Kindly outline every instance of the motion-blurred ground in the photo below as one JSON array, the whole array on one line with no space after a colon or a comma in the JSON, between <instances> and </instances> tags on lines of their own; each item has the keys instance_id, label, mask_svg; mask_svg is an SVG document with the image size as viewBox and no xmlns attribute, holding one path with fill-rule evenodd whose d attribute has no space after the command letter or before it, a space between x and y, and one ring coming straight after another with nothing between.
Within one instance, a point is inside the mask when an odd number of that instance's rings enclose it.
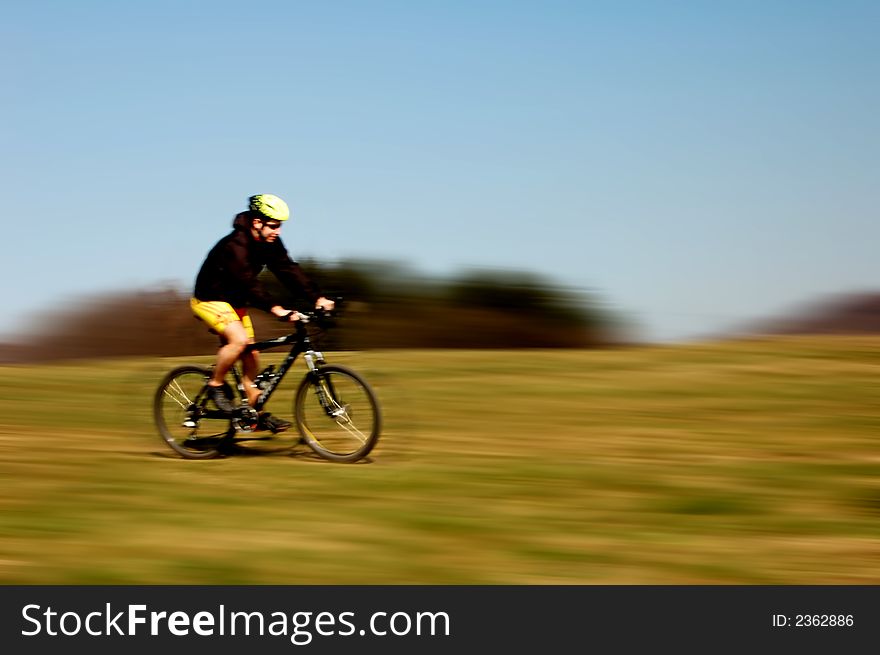
<instances>
[{"instance_id":1,"label":"motion-blurred ground","mask_svg":"<svg viewBox=\"0 0 880 655\"><path fill-rule=\"evenodd\" d=\"M384 405L387 428L371 462L340 466L315 460L301 447L289 452L273 442L253 443L231 458L201 462L178 460L159 440L150 422L151 397L162 373L181 360L209 362L211 358L91 360L0 368L0 583L281 584L307 583L468 584L546 583L779 584L876 583L880 576L880 415L878 373L880 342L876 337L824 337L743 341L725 344L607 350L406 350L329 353L328 359L354 366L372 381ZM289 418L289 393L269 406ZM296 374L284 383L293 390Z\"/></svg>"}]
</instances>

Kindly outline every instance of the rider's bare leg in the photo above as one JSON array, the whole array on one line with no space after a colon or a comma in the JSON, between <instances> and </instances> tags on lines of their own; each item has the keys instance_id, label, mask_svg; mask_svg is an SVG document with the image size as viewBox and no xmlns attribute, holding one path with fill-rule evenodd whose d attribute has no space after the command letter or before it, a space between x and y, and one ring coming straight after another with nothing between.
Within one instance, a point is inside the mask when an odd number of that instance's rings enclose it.
<instances>
[{"instance_id":1,"label":"rider's bare leg","mask_svg":"<svg viewBox=\"0 0 880 655\"><path fill-rule=\"evenodd\" d=\"M247 396L249 405L254 406L261 393L260 389L257 388L254 382L259 370L259 353L256 351L248 351L241 355L243 370L243 383ZM253 343L253 339L249 339L248 343Z\"/></svg>"},{"instance_id":2,"label":"rider's bare leg","mask_svg":"<svg viewBox=\"0 0 880 655\"><path fill-rule=\"evenodd\" d=\"M246 345L254 343L253 339L249 337L241 321L235 321L228 325L223 335L227 343L219 349L212 379L208 382L209 386L222 386L225 376L237 360L241 359L243 367L243 381L249 404L253 407L260 394L260 390L255 387L254 382L259 370L259 360L257 351L244 352Z\"/></svg>"},{"instance_id":3,"label":"rider's bare leg","mask_svg":"<svg viewBox=\"0 0 880 655\"><path fill-rule=\"evenodd\" d=\"M208 386L222 386L226 375L235 362L241 357L247 344L251 341L241 321L234 321L227 326L223 334L226 344L219 349L212 379L208 382Z\"/></svg>"}]
</instances>

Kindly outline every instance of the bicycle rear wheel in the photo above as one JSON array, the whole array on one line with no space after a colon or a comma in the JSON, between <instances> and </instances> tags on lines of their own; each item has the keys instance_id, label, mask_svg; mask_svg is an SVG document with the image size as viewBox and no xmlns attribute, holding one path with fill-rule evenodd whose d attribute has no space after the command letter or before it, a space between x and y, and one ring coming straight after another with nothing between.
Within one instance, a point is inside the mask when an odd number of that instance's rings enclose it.
<instances>
[{"instance_id":1,"label":"bicycle rear wheel","mask_svg":"<svg viewBox=\"0 0 880 655\"><path fill-rule=\"evenodd\" d=\"M311 449L323 458L339 462L354 462L366 456L372 450L379 438L381 427L381 417L377 399L369 385L355 372L345 367L336 365L324 365L305 377L298 388L294 402L294 415L298 431Z\"/></svg>"},{"instance_id":2,"label":"bicycle rear wheel","mask_svg":"<svg viewBox=\"0 0 880 655\"><path fill-rule=\"evenodd\" d=\"M234 427L230 418L221 414L206 394L206 384L211 376L211 369L199 366L183 366L170 371L160 383L154 398L154 419L158 430L164 442L180 455L188 459L207 459L217 457L234 434ZM230 388L227 393L232 397Z\"/></svg>"}]
</instances>

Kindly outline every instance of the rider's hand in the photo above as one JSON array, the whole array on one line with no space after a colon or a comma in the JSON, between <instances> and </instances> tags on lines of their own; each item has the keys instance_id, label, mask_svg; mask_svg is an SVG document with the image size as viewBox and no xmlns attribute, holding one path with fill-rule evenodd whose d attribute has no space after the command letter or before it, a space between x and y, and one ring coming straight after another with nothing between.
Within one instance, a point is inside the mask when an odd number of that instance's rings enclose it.
<instances>
[{"instance_id":1,"label":"rider's hand","mask_svg":"<svg viewBox=\"0 0 880 655\"><path fill-rule=\"evenodd\" d=\"M326 298L327 297L321 297L316 301L315 306L316 309L320 309L328 312L333 310L335 306L335 302Z\"/></svg>"},{"instance_id":2,"label":"rider's hand","mask_svg":"<svg viewBox=\"0 0 880 655\"><path fill-rule=\"evenodd\" d=\"M299 320L299 313L295 310L289 310L280 306L276 306L271 308L271 313L280 319L286 319L291 322Z\"/></svg>"}]
</instances>

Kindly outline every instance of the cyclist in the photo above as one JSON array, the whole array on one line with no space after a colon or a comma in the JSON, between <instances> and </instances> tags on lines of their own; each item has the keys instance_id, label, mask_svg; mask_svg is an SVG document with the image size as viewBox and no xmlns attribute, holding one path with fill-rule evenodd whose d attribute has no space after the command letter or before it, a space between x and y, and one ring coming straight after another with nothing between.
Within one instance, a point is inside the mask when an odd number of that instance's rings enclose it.
<instances>
[{"instance_id":1,"label":"cyclist","mask_svg":"<svg viewBox=\"0 0 880 655\"><path fill-rule=\"evenodd\" d=\"M209 252L197 276L191 306L193 313L224 339L226 343L219 349L212 379L208 383L210 395L219 410L233 412L234 408L224 391L224 377L235 362L241 358L243 366L243 380L249 403L253 405L261 393L253 382L259 370L258 352L245 352L246 345L254 342L254 329L247 307L253 307L270 312L275 316L293 321L297 320L297 313L281 306L268 295L256 277L265 268L269 269L283 285L295 293L302 292L320 309L333 310L334 303L323 296L317 286L289 256L280 238L280 230L291 214L287 205L280 197L268 193L249 197L248 210L235 215L232 232L220 240ZM277 433L290 427L291 423L263 411L257 427Z\"/></svg>"}]
</instances>

